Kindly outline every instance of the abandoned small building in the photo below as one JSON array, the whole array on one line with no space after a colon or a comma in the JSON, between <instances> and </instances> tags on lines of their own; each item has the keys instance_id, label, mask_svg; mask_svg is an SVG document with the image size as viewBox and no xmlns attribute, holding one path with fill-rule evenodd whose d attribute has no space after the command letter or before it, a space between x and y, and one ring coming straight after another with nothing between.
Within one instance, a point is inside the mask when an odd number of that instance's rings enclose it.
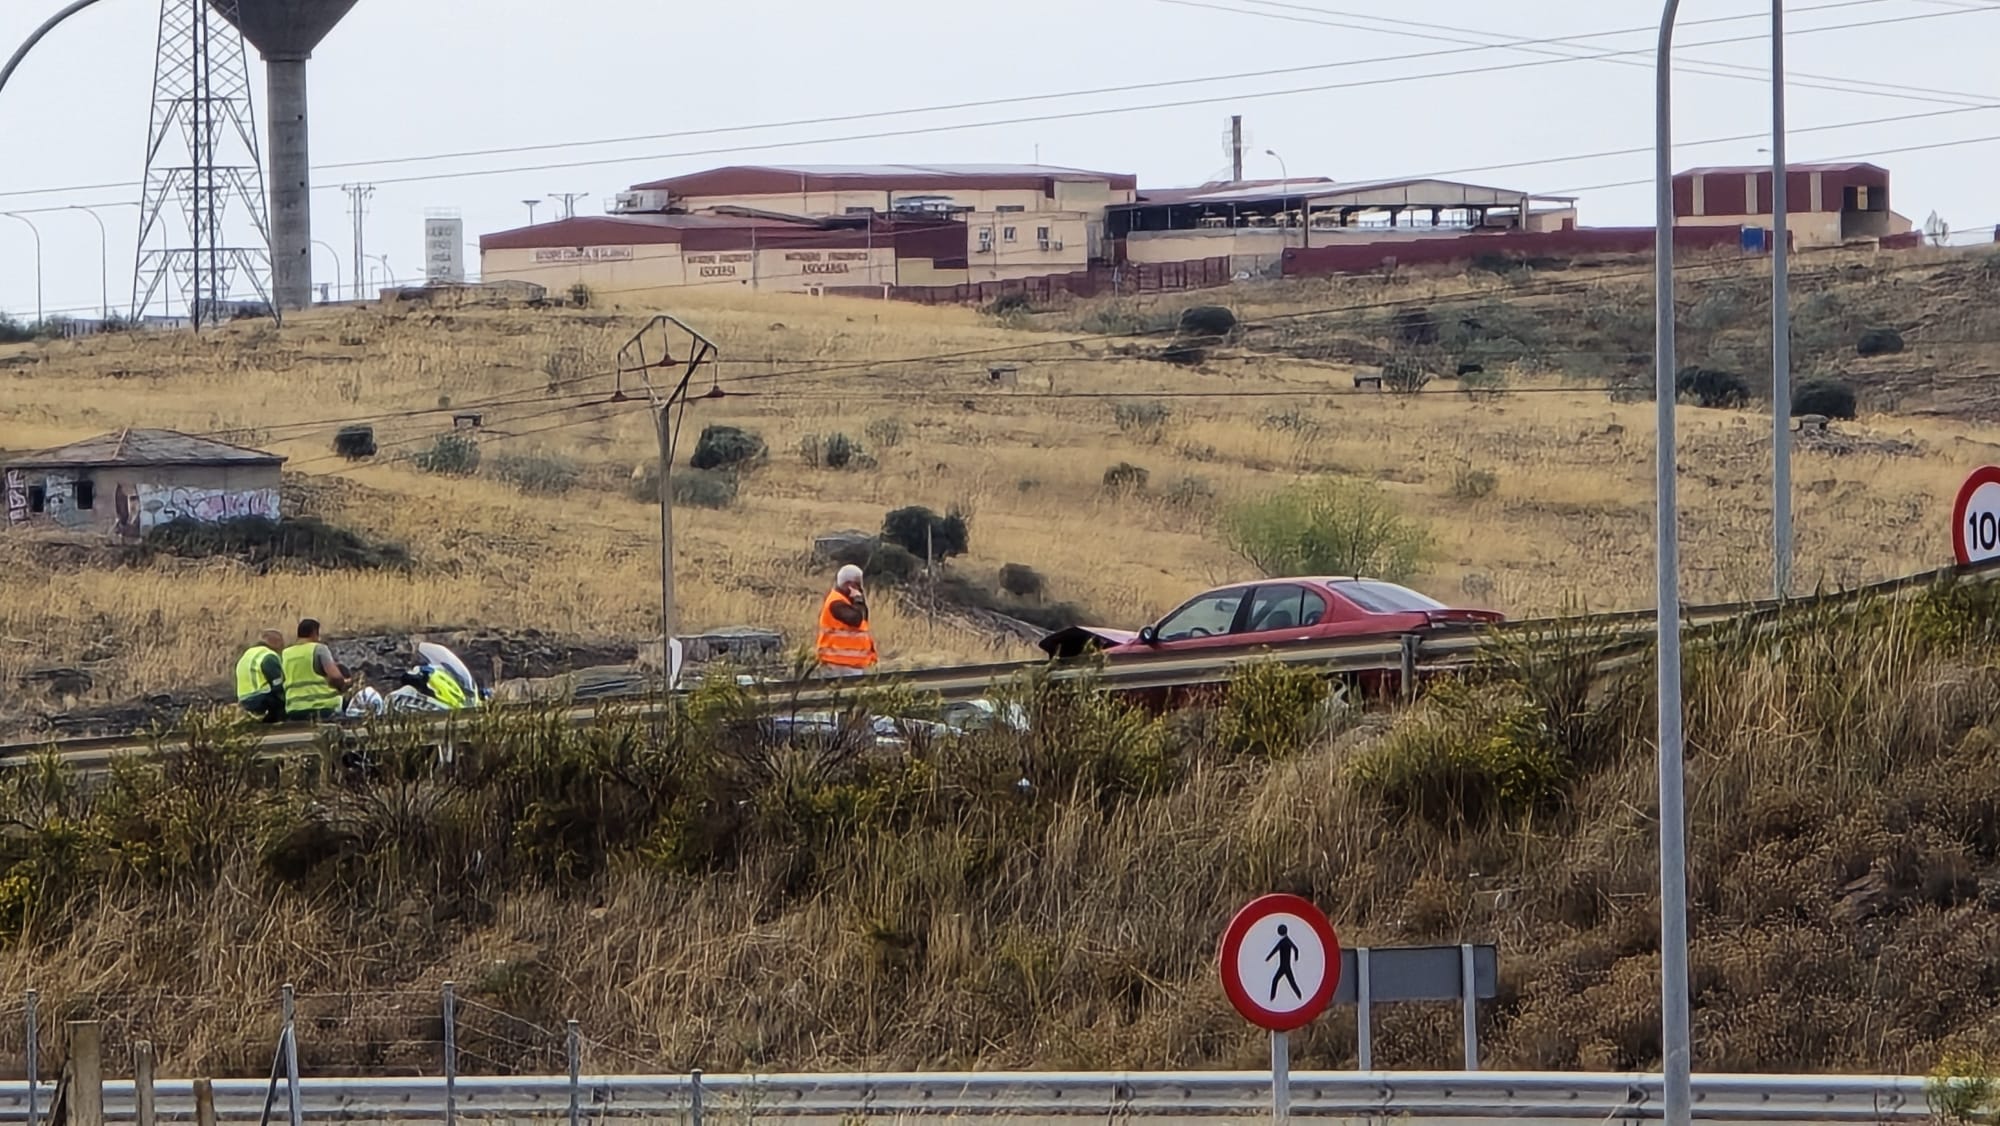
<instances>
[{"instance_id":1,"label":"abandoned small building","mask_svg":"<svg viewBox=\"0 0 2000 1126\"><path fill-rule=\"evenodd\" d=\"M10 459L4 467L8 528L42 526L136 538L154 527L180 519L210 522L253 516L278 518L282 456L167 430L133 428Z\"/></svg>"}]
</instances>

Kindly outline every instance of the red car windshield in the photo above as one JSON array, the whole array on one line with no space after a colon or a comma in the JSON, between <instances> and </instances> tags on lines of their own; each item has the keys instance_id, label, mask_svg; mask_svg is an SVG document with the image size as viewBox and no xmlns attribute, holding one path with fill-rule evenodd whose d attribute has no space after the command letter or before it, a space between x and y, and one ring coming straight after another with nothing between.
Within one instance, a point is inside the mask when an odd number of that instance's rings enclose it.
<instances>
[{"instance_id":1,"label":"red car windshield","mask_svg":"<svg viewBox=\"0 0 2000 1126\"><path fill-rule=\"evenodd\" d=\"M1376 581L1348 581L1329 584L1333 590L1364 610L1375 613L1421 612L1448 609L1444 604L1419 593L1394 584Z\"/></svg>"}]
</instances>

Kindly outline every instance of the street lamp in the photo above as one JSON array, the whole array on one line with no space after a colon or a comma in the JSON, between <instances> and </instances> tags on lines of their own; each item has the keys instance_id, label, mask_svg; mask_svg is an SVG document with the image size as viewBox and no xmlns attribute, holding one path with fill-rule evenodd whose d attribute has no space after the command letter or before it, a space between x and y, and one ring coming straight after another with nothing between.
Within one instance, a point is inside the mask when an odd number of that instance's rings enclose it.
<instances>
[{"instance_id":1,"label":"street lamp","mask_svg":"<svg viewBox=\"0 0 2000 1126\"><path fill-rule=\"evenodd\" d=\"M94 220L100 232L100 261L101 305L100 320L108 322L108 238L103 221L91 208L81 205L68 205L66 209L80 211L86 214Z\"/></svg>"},{"instance_id":2,"label":"street lamp","mask_svg":"<svg viewBox=\"0 0 2000 1126\"><path fill-rule=\"evenodd\" d=\"M337 279L341 277L343 273L342 263L338 253L333 246L321 240L313 239L312 244L328 251L328 253L333 257L335 268L332 276ZM335 286L336 294L339 288L336 281ZM359 298L358 293L354 297Z\"/></svg>"},{"instance_id":3,"label":"street lamp","mask_svg":"<svg viewBox=\"0 0 2000 1126\"><path fill-rule=\"evenodd\" d=\"M1675 366L1671 115L1672 101L1671 62L1674 26L1680 0L1665 0L1657 43L1655 177L1656 229L1656 455L1658 774L1660 840L1662 1051L1665 1126L1689 1126L1691 1119L1691 1066L1682 687L1681 620L1677 515Z\"/></svg>"},{"instance_id":4,"label":"street lamp","mask_svg":"<svg viewBox=\"0 0 2000 1126\"><path fill-rule=\"evenodd\" d=\"M1773 171L1772 202L1773 227L1772 288L1773 377L1772 406L1774 454L1774 596L1780 600L1788 598L1793 557L1793 527L1791 513L1791 460L1790 456L1791 386L1788 217L1783 0L1772 0L1771 44L1772 122L1771 158Z\"/></svg>"},{"instance_id":5,"label":"street lamp","mask_svg":"<svg viewBox=\"0 0 2000 1126\"><path fill-rule=\"evenodd\" d=\"M1265 155L1271 156L1280 164L1281 172L1281 186L1280 191L1282 201L1288 196L1289 180L1288 168L1283 158L1273 150L1267 148Z\"/></svg>"},{"instance_id":6,"label":"street lamp","mask_svg":"<svg viewBox=\"0 0 2000 1126\"><path fill-rule=\"evenodd\" d=\"M527 208L529 215L529 226L535 225L535 213L536 209L543 200L535 199L525 199L521 201Z\"/></svg>"},{"instance_id":7,"label":"street lamp","mask_svg":"<svg viewBox=\"0 0 2000 1126\"><path fill-rule=\"evenodd\" d=\"M38 228L32 221L17 213L7 212L2 214L22 222L28 226L33 233L35 245L36 277L36 322L39 329L44 323L43 305L42 246Z\"/></svg>"},{"instance_id":8,"label":"street lamp","mask_svg":"<svg viewBox=\"0 0 2000 1126\"><path fill-rule=\"evenodd\" d=\"M393 271L385 255L364 255L367 260L380 264L382 271L382 284L386 286L393 286L396 281Z\"/></svg>"}]
</instances>

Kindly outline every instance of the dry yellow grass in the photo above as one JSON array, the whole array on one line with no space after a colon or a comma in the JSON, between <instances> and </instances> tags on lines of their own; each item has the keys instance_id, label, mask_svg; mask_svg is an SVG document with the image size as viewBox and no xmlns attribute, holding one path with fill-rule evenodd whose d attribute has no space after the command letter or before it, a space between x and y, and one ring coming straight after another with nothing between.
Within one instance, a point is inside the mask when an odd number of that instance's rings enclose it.
<instances>
[{"instance_id":1,"label":"dry yellow grass","mask_svg":"<svg viewBox=\"0 0 2000 1126\"><path fill-rule=\"evenodd\" d=\"M1419 585L1440 598L1482 600L1515 615L1645 605L1651 598L1652 409L1550 377L1516 376L1506 397L1355 395L1345 368L1260 355L1196 371L1122 356L1047 329L1008 327L976 312L854 301L671 294L658 301L718 340L727 397L688 410L682 461L702 424L731 423L760 431L773 451L730 509L680 512L678 566L684 628L771 625L804 642L825 580L804 558L814 532L875 527L890 507L963 505L975 514L969 571L1027 562L1049 577L1051 597L1083 604L1108 624L1135 625L1206 584L1249 576L1213 527L1220 506L1315 471L1373 477L1435 531L1443 557ZM652 632L657 603L656 510L625 495L624 480L654 453L650 419L638 406L582 408L578 399L546 399L546 361L563 353L600 372L645 318L634 311L347 310L196 335L132 335L20 348L41 362L0 372L0 448L34 449L133 424L224 434L288 455L298 498L331 519L409 546L419 563L413 573L259 574L225 563L110 569L57 566L38 534L0 534L0 562L14 578L0 595L0 681L95 650L100 698L120 698L216 679L255 630L312 614L338 633L473 624L636 639ZM1911 455L1800 453L1796 467L1801 581L1843 585L1935 565L1949 558L1946 512L1955 481L1989 449L1976 429L1946 420L1876 416L1846 433L1913 442ZM1686 409L1681 451L1688 597L1700 601L1760 595L1768 585L1769 439L1763 415ZM487 406L485 452L546 452L580 461L585 484L562 496L529 496L498 480L430 477L402 459L451 425L439 406ZM904 611L883 598L877 626L892 666L1025 655L1025 648ZM1382 299L1378 282L1366 280L1229 292L1251 316ZM804 435L840 431L860 439L880 465L845 473L808 468L795 452ZM381 463L353 468L330 453L331 419L377 418ZM1172 413L1157 433L1122 433L1112 417L1119 399L1159 399ZM1100 486L1105 468L1122 461L1150 470L1148 497L1114 497ZM1396 292L1424 301L1499 283L1429 278ZM1458 499L1452 482L1463 468L1495 473L1498 489L1482 500ZM986 352L1020 367L1017 387L989 385ZM892 420L902 439L887 449L863 436L876 420ZM1186 507L1165 500L1178 486L1216 499ZM565 387L564 392L609 392L608 376ZM910 365L887 361L945 354L956 358Z\"/></svg>"}]
</instances>

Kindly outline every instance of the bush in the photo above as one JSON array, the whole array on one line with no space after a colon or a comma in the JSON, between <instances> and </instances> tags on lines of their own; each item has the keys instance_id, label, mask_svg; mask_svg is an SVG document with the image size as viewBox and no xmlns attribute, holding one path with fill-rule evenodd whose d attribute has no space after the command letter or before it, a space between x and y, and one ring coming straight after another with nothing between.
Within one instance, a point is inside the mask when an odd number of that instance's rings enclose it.
<instances>
[{"instance_id":1,"label":"bush","mask_svg":"<svg viewBox=\"0 0 2000 1126\"><path fill-rule=\"evenodd\" d=\"M1461 500L1472 500L1483 499L1491 495L1497 490L1498 478L1494 471L1461 465L1454 470L1451 492L1454 497Z\"/></svg>"},{"instance_id":2,"label":"bush","mask_svg":"<svg viewBox=\"0 0 2000 1126\"><path fill-rule=\"evenodd\" d=\"M859 563L868 582L884 585L894 585L911 580L924 570L925 564L919 556L894 543L883 543L878 545Z\"/></svg>"},{"instance_id":3,"label":"bush","mask_svg":"<svg viewBox=\"0 0 2000 1126\"><path fill-rule=\"evenodd\" d=\"M1157 354L1157 358L1164 362L1181 366L1199 366L1207 360L1207 353L1205 349L1187 344L1174 344L1161 349Z\"/></svg>"},{"instance_id":4,"label":"bush","mask_svg":"<svg viewBox=\"0 0 2000 1126\"><path fill-rule=\"evenodd\" d=\"M697 469L673 473L670 478L670 491L674 505L723 510L733 504L737 498L739 490L739 477L731 471ZM657 480L653 485L654 497L657 501Z\"/></svg>"},{"instance_id":5,"label":"bush","mask_svg":"<svg viewBox=\"0 0 2000 1126\"><path fill-rule=\"evenodd\" d=\"M494 459L491 468L496 477L528 493L551 494L565 493L574 488L581 476L580 466L573 459L546 453L501 454Z\"/></svg>"},{"instance_id":6,"label":"bush","mask_svg":"<svg viewBox=\"0 0 2000 1126\"><path fill-rule=\"evenodd\" d=\"M965 554L969 547L969 518L955 507L942 517L924 506L909 506L889 512L885 517L881 533L885 541L899 546L920 560L927 558L938 560Z\"/></svg>"},{"instance_id":7,"label":"bush","mask_svg":"<svg viewBox=\"0 0 2000 1126\"><path fill-rule=\"evenodd\" d=\"M1446 681L1433 689L1423 709L1404 718L1383 742L1354 759L1349 769L1355 782L1399 816L1419 818L1444 827L1479 826L1549 807L1565 793L1568 780L1562 756L1543 735L1538 710L1521 699Z\"/></svg>"},{"instance_id":8,"label":"bush","mask_svg":"<svg viewBox=\"0 0 2000 1126\"><path fill-rule=\"evenodd\" d=\"M756 434L737 427L724 425L711 425L704 428L697 441L690 463L693 468L703 470L746 468L762 461L769 453L764 440Z\"/></svg>"},{"instance_id":9,"label":"bush","mask_svg":"<svg viewBox=\"0 0 2000 1126\"><path fill-rule=\"evenodd\" d=\"M801 438L800 451L802 459L809 467L835 469L859 468L873 461L865 455L860 444L843 433L834 433L829 435L809 434Z\"/></svg>"},{"instance_id":10,"label":"bush","mask_svg":"<svg viewBox=\"0 0 2000 1126\"><path fill-rule=\"evenodd\" d=\"M1003 293L985 307L983 312L990 316L1003 317L1023 315L1034 311L1033 300L1027 292L1018 290Z\"/></svg>"},{"instance_id":11,"label":"bush","mask_svg":"<svg viewBox=\"0 0 2000 1126\"><path fill-rule=\"evenodd\" d=\"M1851 420L1857 417L1857 403L1855 391L1845 384L1829 380L1811 380L1795 388L1792 403L1793 415L1821 415L1829 418Z\"/></svg>"},{"instance_id":12,"label":"bush","mask_svg":"<svg viewBox=\"0 0 2000 1126\"><path fill-rule=\"evenodd\" d=\"M1406 395L1419 393L1433 378L1421 362L1410 356L1393 356L1381 369L1382 387L1396 393Z\"/></svg>"},{"instance_id":13,"label":"bush","mask_svg":"<svg viewBox=\"0 0 2000 1126\"><path fill-rule=\"evenodd\" d=\"M1020 598L1040 598L1044 594L1046 585L1044 578L1030 566L1008 562L1001 567L998 574L999 588L1008 594Z\"/></svg>"},{"instance_id":14,"label":"bush","mask_svg":"<svg viewBox=\"0 0 2000 1126\"><path fill-rule=\"evenodd\" d=\"M416 454L413 459L417 467L426 472L452 476L470 476L478 471L481 461L481 453L477 442L473 438L459 434L445 434L438 437L430 449Z\"/></svg>"},{"instance_id":15,"label":"bush","mask_svg":"<svg viewBox=\"0 0 2000 1126\"><path fill-rule=\"evenodd\" d=\"M19 321L7 314L0 314L0 344L28 343L36 339L37 333L34 326Z\"/></svg>"},{"instance_id":16,"label":"bush","mask_svg":"<svg viewBox=\"0 0 2000 1126\"><path fill-rule=\"evenodd\" d=\"M1691 366L1683 369L1676 376L1675 389L1677 397L1704 408L1721 409L1739 409L1748 405L1751 391L1742 377L1725 371Z\"/></svg>"},{"instance_id":17,"label":"bush","mask_svg":"<svg viewBox=\"0 0 2000 1126\"><path fill-rule=\"evenodd\" d=\"M1104 470L1102 478L1102 486L1107 490L1115 492L1140 492L1146 488L1150 475L1148 469L1129 463L1121 462Z\"/></svg>"},{"instance_id":18,"label":"bush","mask_svg":"<svg viewBox=\"0 0 2000 1126\"><path fill-rule=\"evenodd\" d=\"M1391 323L1396 337L1404 343L1419 346L1435 345L1439 339L1439 327L1436 318L1428 308L1411 307L1398 310L1391 316Z\"/></svg>"},{"instance_id":19,"label":"bush","mask_svg":"<svg viewBox=\"0 0 2000 1126\"><path fill-rule=\"evenodd\" d=\"M1462 371L1460 375L1460 388L1468 397L1493 399L1504 396L1507 384L1506 372L1496 370L1490 371L1480 367L1477 371L1466 372Z\"/></svg>"},{"instance_id":20,"label":"bush","mask_svg":"<svg viewBox=\"0 0 2000 1126\"><path fill-rule=\"evenodd\" d=\"M351 461L373 457L378 451L373 427L365 424L343 426L334 434L333 449L342 457Z\"/></svg>"},{"instance_id":21,"label":"bush","mask_svg":"<svg viewBox=\"0 0 2000 1126\"><path fill-rule=\"evenodd\" d=\"M139 555L142 559L155 553L187 558L235 557L257 564L284 560L322 569L375 569L407 567L411 557L400 545L374 541L357 532L309 517L290 517L274 520L264 517L247 517L218 522L177 520L149 529L141 542Z\"/></svg>"},{"instance_id":22,"label":"bush","mask_svg":"<svg viewBox=\"0 0 2000 1126\"><path fill-rule=\"evenodd\" d=\"M1238 319L1231 309L1219 306L1193 306L1182 311L1178 320L1178 328L1183 333L1196 336L1211 337L1224 337L1237 327Z\"/></svg>"},{"instance_id":23,"label":"bush","mask_svg":"<svg viewBox=\"0 0 2000 1126\"><path fill-rule=\"evenodd\" d=\"M1193 476L1179 478L1163 495L1163 499L1171 506L1185 510L1204 509L1215 501L1216 495L1213 485L1205 478Z\"/></svg>"},{"instance_id":24,"label":"bush","mask_svg":"<svg viewBox=\"0 0 2000 1126\"><path fill-rule=\"evenodd\" d=\"M901 444L903 436L902 422L898 419L890 417L872 419L865 427L864 434L877 448L885 450L895 448Z\"/></svg>"},{"instance_id":25,"label":"bush","mask_svg":"<svg viewBox=\"0 0 2000 1126\"><path fill-rule=\"evenodd\" d=\"M1432 551L1431 536L1417 523L1403 516L1388 497L1372 484L1327 477L1297 484L1238 507L1228 518L1226 529L1232 548L1268 576L1307 575L1364 575L1400 582L1419 573Z\"/></svg>"},{"instance_id":26,"label":"bush","mask_svg":"<svg viewBox=\"0 0 2000 1126\"><path fill-rule=\"evenodd\" d=\"M1219 715L1219 733L1222 746L1232 756L1247 755L1268 759L1290 756L1304 749L1320 731L1330 690L1327 680L1313 670L1293 667L1274 660L1246 664L1232 676Z\"/></svg>"},{"instance_id":27,"label":"bush","mask_svg":"<svg viewBox=\"0 0 2000 1126\"><path fill-rule=\"evenodd\" d=\"M1171 415L1170 407L1161 402L1149 401L1124 401L1113 404L1114 418L1120 431L1129 434L1136 433L1155 443L1160 440L1161 432Z\"/></svg>"},{"instance_id":28,"label":"bush","mask_svg":"<svg viewBox=\"0 0 2000 1126\"><path fill-rule=\"evenodd\" d=\"M1901 353L1905 347L1905 342L1900 332L1893 328L1871 328L1862 333L1856 345L1857 355L1864 357Z\"/></svg>"}]
</instances>

